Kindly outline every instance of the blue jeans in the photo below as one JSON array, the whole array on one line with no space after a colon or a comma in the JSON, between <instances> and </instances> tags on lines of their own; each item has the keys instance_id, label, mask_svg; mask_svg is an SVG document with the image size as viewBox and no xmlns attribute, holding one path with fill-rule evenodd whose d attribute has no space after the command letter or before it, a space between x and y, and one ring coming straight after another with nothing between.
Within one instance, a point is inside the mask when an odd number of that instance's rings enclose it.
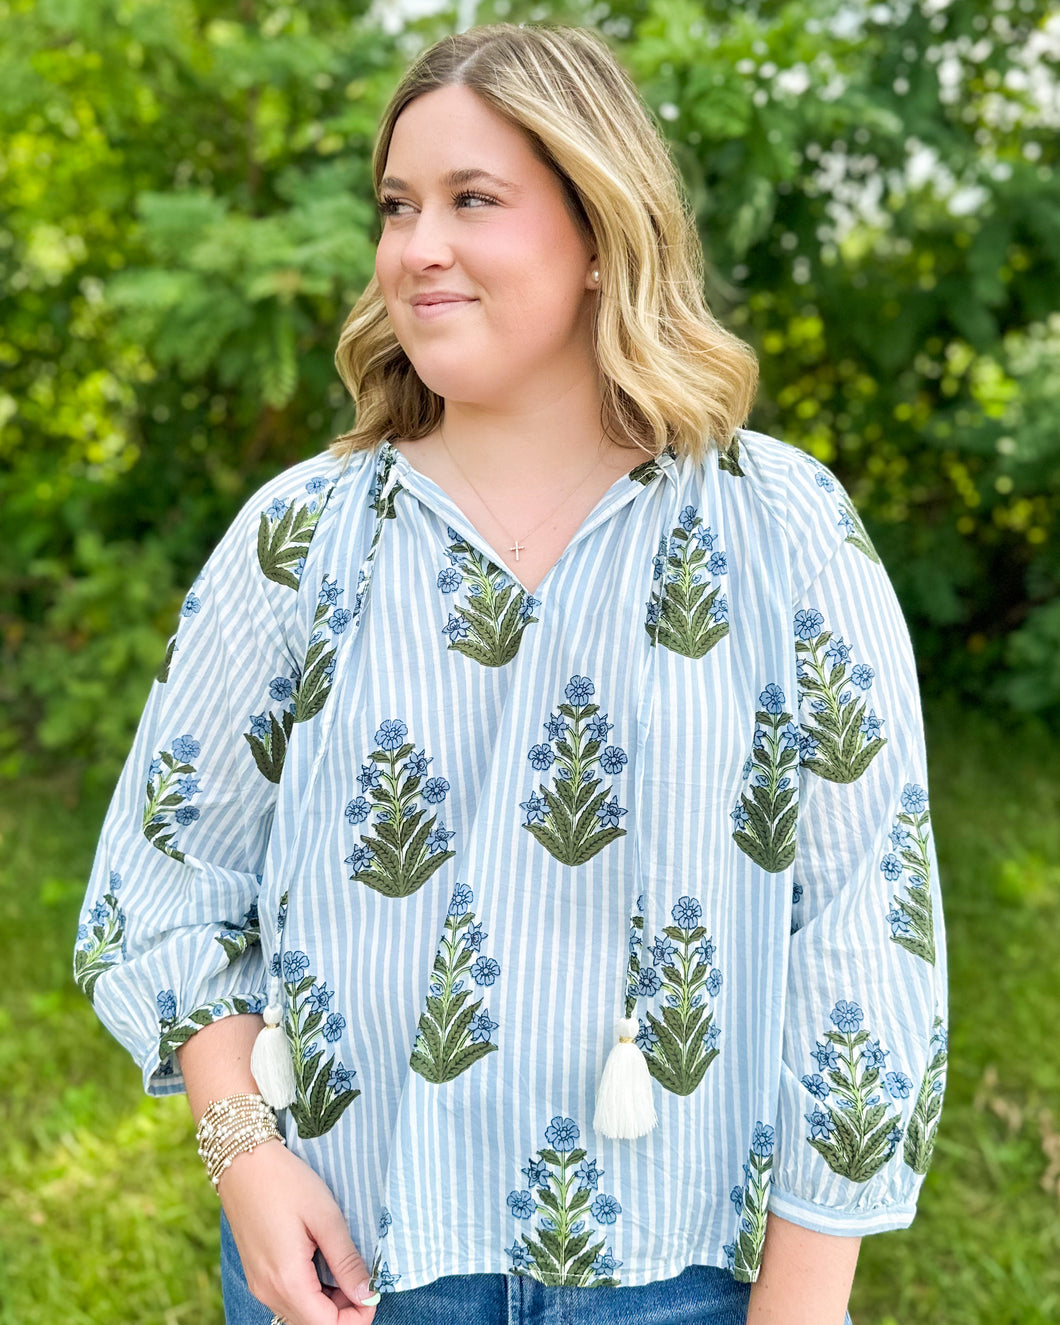
<instances>
[{"instance_id":1,"label":"blue jeans","mask_svg":"<svg viewBox=\"0 0 1060 1325\"><path fill-rule=\"evenodd\" d=\"M382 1294L375 1316L376 1325L745 1325L751 1286L736 1280L724 1269L693 1264L675 1278L638 1286L611 1288L546 1287L528 1276L497 1274L451 1275L413 1289ZM274 1314L250 1294L232 1234L222 1212L221 1266L226 1325L270 1325Z\"/></svg>"}]
</instances>

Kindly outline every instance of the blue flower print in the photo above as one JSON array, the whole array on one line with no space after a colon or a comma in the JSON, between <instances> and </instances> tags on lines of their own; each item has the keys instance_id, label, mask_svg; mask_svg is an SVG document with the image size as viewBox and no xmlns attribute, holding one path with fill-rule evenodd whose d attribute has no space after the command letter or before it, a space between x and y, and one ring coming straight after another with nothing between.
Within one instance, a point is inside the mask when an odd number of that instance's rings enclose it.
<instances>
[{"instance_id":1,"label":"blue flower print","mask_svg":"<svg viewBox=\"0 0 1060 1325\"><path fill-rule=\"evenodd\" d=\"M294 683L289 677L277 676L270 682L269 689L270 696L275 700L281 702L288 700L294 689Z\"/></svg>"},{"instance_id":2,"label":"blue flower print","mask_svg":"<svg viewBox=\"0 0 1060 1325\"><path fill-rule=\"evenodd\" d=\"M824 656L833 666L845 666L850 660L850 649L845 643L841 636L833 636L827 645Z\"/></svg>"},{"instance_id":3,"label":"blue flower print","mask_svg":"<svg viewBox=\"0 0 1060 1325\"><path fill-rule=\"evenodd\" d=\"M766 1157L772 1153L775 1135L774 1128L760 1122L756 1122L752 1138L751 1149L754 1154L760 1157Z\"/></svg>"},{"instance_id":4,"label":"blue flower print","mask_svg":"<svg viewBox=\"0 0 1060 1325\"><path fill-rule=\"evenodd\" d=\"M408 733L407 725L399 719L389 719L383 721L375 734L375 740L380 749L390 751L398 749L403 744Z\"/></svg>"},{"instance_id":5,"label":"blue flower print","mask_svg":"<svg viewBox=\"0 0 1060 1325\"><path fill-rule=\"evenodd\" d=\"M566 698L571 705L578 706L588 703L595 691L595 686L589 677L585 676L573 675L570 679L564 691Z\"/></svg>"},{"instance_id":6,"label":"blue flower print","mask_svg":"<svg viewBox=\"0 0 1060 1325\"><path fill-rule=\"evenodd\" d=\"M401 770L409 776L425 777L431 760L426 757L424 749L411 754Z\"/></svg>"},{"instance_id":7,"label":"blue flower print","mask_svg":"<svg viewBox=\"0 0 1060 1325\"><path fill-rule=\"evenodd\" d=\"M159 1016L162 1020L171 1021L177 1017L177 1005L174 991L169 989L157 993L156 1002Z\"/></svg>"},{"instance_id":8,"label":"blue flower print","mask_svg":"<svg viewBox=\"0 0 1060 1325\"><path fill-rule=\"evenodd\" d=\"M875 711L871 709L868 714L864 715L859 727L861 735L868 740L874 740L880 737L884 720L876 716Z\"/></svg>"},{"instance_id":9,"label":"blue flower print","mask_svg":"<svg viewBox=\"0 0 1060 1325\"><path fill-rule=\"evenodd\" d=\"M658 1037L651 1027L642 1023L639 1031L634 1041L639 1048L646 1054L650 1053L654 1046L658 1044Z\"/></svg>"},{"instance_id":10,"label":"blue flower print","mask_svg":"<svg viewBox=\"0 0 1060 1325\"><path fill-rule=\"evenodd\" d=\"M507 1204L513 1215L519 1219L530 1219L535 1211L535 1202L529 1189L523 1191L513 1191L508 1194Z\"/></svg>"},{"instance_id":11,"label":"blue flower print","mask_svg":"<svg viewBox=\"0 0 1060 1325\"><path fill-rule=\"evenodd\" d=\"M483 1010L472 1017L469 1028L471 1043L485 1043L490 1041L491 1032L498 1029L499 1023L491 1020L487 1011Z\"/></svg>"},{"instance_id":12,"label":"blue flower print","mask_svg":"<svg viewBox=\"0 0 1060 1325\"><path fill-rule=\"evenodd\" d=\"M711 574L716 576L727 574L727 559L726 554L722 551L714 551L711 556L708 563L708 568Z\"/></svg>"},{"instance_id":13,"label":"blue flower print","mask_svg":"<svg viewBox=\"0 0 1060 1325\"><path fill-rule=\"evenodd\" d=\"M638 996L652 997L657 994L662 985L662 981L654 967L648 966L643 968L639 971L636 989Z\"/></svg>"},{"instance_id":14,"label":"blue flower print","mask_svg":"<svg viewBox=\"0 0 1060 1325\"><path fill-rule=\"evenodd\" d=\"M702 915L702 906L695 898L688 896L682 896L672 908L671 914L676 926L685 929L692 929L697 925Z\"/></svg>"},{"instance_id":15,"label":"blue flower print","mask_svg":"<svg viewBox=\"0 0 1060 1325\"><path fill-rule=\"evenodd\" d=\"M250 714L250 735L259 739L265 739L270 733L270 726L266 713L258 715ZM152 771L152 776L157 776L157 772Z\"/></svg>"},{"instance_id":16,"label":"blue flower print","mask_svg":"<svg viewBox=\"0 0 1060 1325\"><path fill-rule=\"evenodd\" d=\"M856 1002L839 1000L831 1011L830 1018L841 1033L856 1033L865 1014Z\"/></svg>"},{"instance_id":17,"label":"blue flower print","mask_svg":"<svg viewBox=\"0 0 1060 1325\"><path fill-rule=\"evenodd\" d=\"M793 905L798 905L803 896L804 890L803 885L799 883L794 883L793 888L792 897Z\"/></svg>"},{"instance_id":18,"label":"blue flower print","mask_svg":"<svg viewBox=\"0 0 1060 1325\"><path fill-rule=\"evenodd\" d=\"M621 817L627 814L627 809L619 806L616 796L609 801L605 801L595 812L595 816L605 828L617 827Z\"/></svg>"},{"instance_id":19,"label":"blue flower print","mask_svg":"<svg viewBox=\"0 0 1060 1325\"><path fill-rule=\"evenodd\" d=\"M528 800L520 803L520 808L526 812L527 817L526 822L529 824L537 822L544 823L546 813L547 803L543 795L532 792Z\"/></svg>"},{"instance_id":20,"label":"blue flower print","mask_svg":"<svg viewBox=\"0 0 1060 1325\"><path fill-rule=\"evenodd\" d=\"M333 1068L328 1077L327 1084L328 1089L337 1095L347 1093L352 1087L353 1079L356 1073L339 1062Z\"/></svg>"},{"instance_id":21,"label":"blue flower print","mask_svg":"<svg viewBox=\"0 0 1060 1325\"><path fill-rule=\"evenodd\" d=\"M536 599L532 594L524 594L523 600L520 607L519 612L520 617L525 620L531 617L535 609L541 605L541 600Z\"/></svg>"},{"instance_id":22,"label":"blue flower print","mask_svg":"<svg viewBox=\"0 0 1060 1325\"><path fill-rule=\"evenodd\" d=\"M800 761L804 763L817 757L819 750L819 743L812 735L805 733L801 733L798 740L799 754Z\"/></svg>"},{"instance_id":23,"label":"blue flower print","mask_svg":"<svg viewBox=\"0 0 1060 1325\"><path fill-rule=\"evenodd\" d=\"M738 1213L742 1214L744 1199L744 1189L741 1185L737 1184L730 1191L730 1199Z\"/></svg>"},{"instance_id":24,"label":"blue flower print","mask_svg":"<svg viewBox=\"0 0 1060 1325\"><path fill-rule=\"evenodd\" d=\"M308 494L314 495L324 491L328 486L328 480L322 476L316 476L306 481L305 488Z\"/></svg>"},{"instance_id":25,"label":"blue flower print","mask_svg":"<svg viewBox=\"0 0 1060 1325\"><path fill-rule=\"evenodd\" d=\"M448 909L447 914L452 917L461 917L469 911L474 901L474 895L472 889L465 884L459 882L455 885Z\"/></svg>"},{"instance_id":26,"label":"blue flower print","mask_svg":"<svg viewBox=\"0 0 1060 1325\"><path fill-rule=\"evenodd\" d=\"M401 1275L395 1275L389 1271L388 1262L384 1261L381 1267L375 1271L372 1281L377 1291L384 1292L393 1292Z\"/></svg>"},{"instance_id":27,"label":"blue flower print","mask_svg":"<svg viewBox=\"0 0 1060 1325\"><path fill-rule=\"evenodd\" d=\"M328 990L326 983L318 985L314 984L306 999L306 1004L314 1014L323 1014L327 1012L330 1003L334 995L333 991Z\"/></svg>"},{"instance_id":28,"label":"blue flower print","mask_svg":"<svg viewBox=\"0 0 1060 1325\"><path fill-rule=\"evenodd\" d=\"M374 853L371 847L360 844L354 847L350 855L345 858L345 863L351 866L353 873L357 873L368 868L374 858Z\"/></svg>"},{"instance_id":29,"label":"blue flower print","mask_svg":"<svg viewBox=\"0 0 1060 1325\"><path fill-rule=\"evenodd\" d=\"M308 955L302 950L289 950L283 954L282 965L284 980L289 983L295 983L299 981L309 968L310 962Z\"/></svg>"},{"instance_id":30,"label":"blue flower print","mask_svg":"<svg viewBox=\"0 0 1060 1325\"><path fill-rule=\"evenodd\" d=\"M652 961L659 966L666 966L672 962L676 951L674 943L668 937L658 937L652 946Z\"/></svg>"},{"instance_id":31,"label":"blue flower print","mask_svg":"<svg viewBox=\"0 0 1060 1325\"><path fill-rule=\"evenodd\" d=\"M623 767L628 762L628 758L624 750L617 746L609 745L604 750L600 758L601 769L609 775L615 775L621 772Z\"/></svg>"},{"instance_id":32,"label":"blue flower print","mask_svg":"<svg viewBox=\"0 0 1060 1325\"><path fill-rule=\"evenodd\" d=\"M928 798L924 789L919 784L906 784L901 794L900 802L903 810L910 814L920 814L927 808Z\"/></svg>"},{"instance_id":33,"label":"blue flower print","mask_svg":"<svg viewBox=\"0 0 1060 1325\"><path fill-rule=\"evenodd\" d=\"M850 679L853 684L863 691L870 690L875 674L874 669L865 663L857 663L851 671Z\"/></svg>"},{"instance_id":34,"label":"blue flower print","mask_svg":"<svg viewBox=\"0 0 1060 1325\"><path fill-rule=\"evenodd\" d=\"M592 1202L590 1207L593 1218L599 1223L605 1225L614 1224L622 1210L618 1201L612 1196L600 1192Z\"/></svg>"},{"instance_id":35,"label":"blue flower print","mask_svg":"<svg viewBox=\"0 0 1060 1325\"><path fill-rule=\"evenodd\" d=\"M452 644L466 639L470 632L470 625L467 619L461 614L449 613L447 622L442 628L442 632L448 636Z\"/></svg>"},{"instance_id":36,"label":"blue flower print","mask_svg":"<svg viewBox=\"0 0 1060 1325\"><path fill-rule=\"evenodd\" d=\"M603 1174L599 1168L596 1160L584 1159L578 1167L575 1175L578 1180L579 1187L583 1190L596 1190L599 1181Z\"/></svg>"},{"instance_id":37,"label":"blue flower print","mask_svg":"<svg viewBox=\"0 0 1060 1325\"><path fill-rule=\"evenodd\" d=\"M691 533L696 521L698 512L695 506L690 505L686 505L682 510L679 517L679 523L686 532Z\"/></svg>"},{"instance_id":38,"label":"blue flower print","mask_svg":"<svg viewBox=\"0 0 1060 1325\"><path fill-rule=\"evenodd\" d=\"M484 930L481 923L477 924L470 922L467 927L462 940L466 950L476 952L480 950L482 942L489 936Z\"/></svg>"},{"instance_id":39,"label":"blue flower print","mask_svg":"<svg viewBox=\"0 0 1060 1325\"><path fill-rule=\"evenodd\" d=\"M899 1071L889 1071L884 1078L884 1086L890 1096L894 1099L904 1099L909 1097L912 1089L912 1082L907 1075Z\"/></svg>"},{"instance_id":40,"label":"blue flower print","mask_svg":"<svg viewBox=\"0 0 1060 1325\"><path fill-rule=\"evenodd\" d=\"M444 777L432 777L426 782L423 793L425 799L432 804L439 804L444 800L450 788L450 784Z\"/></svg>"},{"instance_id":41,"label":"blue flower print","mask_svg":"<svg viewBox=\"0 0 1060 1325\"><path fill-rule=\"evenodd\" d=\"M325 574L318 595L318 605L323 606L335 606L343 592L336 581L329 581Z\"/></svg>"},{"instance_id":42,"label":"blue flower print","mask_svg":"<svg viewBox=\"0 0 1060 1325\"><path fill-rule=\"evenodd\" d=\"M862 1065L867 1069L883 1069L888 1051L882 1050L879 1039L868 1041L863 1048L862 1057Z\"/></svg>"},{"instance_id":43,"label":"blue flower print","mask_svg":"<svg viewBox=\"0 0 1060 1325\"><path fill-rule=\"evenodd\" d=\"M704 938L695 950L697 959L707 966L711 966L714 960L715 946L713 942L710 938Z\"/></svg>"},{"instance_id":44,"label":"blue flower print","mask_svg":"<svg viewBox=\"0 0 1060 1325\"><path fill-rule=\"evenodd\" d=\"M367 765L362 765L357 779L362 792L379 787L381 777L379 768L372 762Z\"/></svg>"},{"instance_id":45,"label":"blue flower print","mask_svg":"<svg viewBox=\"0 0 1060 1325\"><path fill-rule=\"evenodd\" d=\"M550 767L555 757L550 746L546 744L537 744L528 752L528 757L532 765L536 770L543 771Z\"/></svg>"},{"instance_id":46,"label":"blue flower print","mask_svg":"<svg viewBox=\"0 0 1060 1325\"><path fill-rule=\"evenodd\" d=\"M730 812L730 817L733 822L735 831L739 831L746 827L749 822L749 815L741 800Z\"/></svg>"},{"instance_id":47,"label":"blue flower print","mask_svg":"<svg viewBox=\"0 0 1060 1325\"><path fill-rule=\"evenodd\" d=\"M534 1264L528 1249L516 1240L511 1247L506 1249L508 1254L512 1259L512 1268L516 1271L528 1269Z\"/></svg>"},{"instance_id":48,"label":"blue flower print","mask_svg":"<svg viewBox=\"0 0 1060 1325\"><path fill-rule=\"evenodd\" d=\"M892 853L887 853L882 859L880 867L886 879L892 882L898 879L902 872L902 866L898 857Z\"/></svg>"},{"instance_id":49,"label":"blue flower print","mask_svg":"<svg viewBox=\"0 0 1060 1325\"><path fill-rule=\"evenodd\" d=\"M287 503L279 498L275 498L266 509L265 513L271 521L277 521L281 519L287 510Z\"/></svg>"},{"instance_id":50,"label":"blue flower print","mask_svg":"<svg viewBox=\"0 0 1060 1325\"><path fill-rule=\"evenodd\" d=\"M888 838L892 847L896 852L910 848L913 844L913 840L908 830L900 823L896 823L889 833Z\"/></svg>"},{"instance_id":51,"label":"blue flower print","mask_svg":"<svg viewBox=\"0 0 1060 1325\"><path fill-rule=\"evenodd\" d=\"M327 624L332 633L338 635L344 633L352 620L353 615L351 610L344 608L336 608L327 621Z\"/></svg>"},{"instance_id":52,"label":"blue flower print","mask_svg":"<svg viewBox=\"0 0 1060 1325\"><path fill-rule=\"evenodd\" d=\"M490 986L494 984L500 973L500 965L495 959L480 955L470 969L470 973L477 986Z\"/></svg>"},{"instance_id":53,"label":"blue flower print","mask_svg":"<svg viewBox=\"0 0 1060 1325\"><path fill-rule=\"evenodd\" d=\"M548 1167L543 1161L530 1157L527 1166L521 1170L531 1187L541 1187L547 1184L549 1174Z\"/></svg>"},{"instance_id":54,"label":"blue flower print","mask_svg":"<svg viewBox=\"0 0 1060 1325\"><path fill-rule=\"evenodd\" d=\"M722 986L723 980L721 971L716 968L711 970L706 983L707 990L712 997L716 997Z\"/></svg>"},{"instance_id":55,"label":"blue flower print","mask_svg":"<svg viewBox=\"0 0 1060 1325\"><path fill-rule=\"evenodd\" d=\"M603 743L607 738L608 733L612 730L613 724L607 722L607 715L598 712L589 719L586 725L586 729L591 739Z\"/></svg>"},{"instance_id":56,"label":"blue flower print","mask_svg":"<svg viewBox=\"0 0 1060 1325\"><path fill-rule=\"evenodd\" d=\"M200 816L200 812L198 808L188 805L182 805L175 810L174 817L176 823L180 825L185 826L197 820Z\"/></svg>"},{"instance_id":57,"label":"blue flower print","mask_svg":"<svg viewBox=\"0 0 1060 1325\"><path fill-rule=\"evenodd\" d=\"M601 1276L612 1277L616 1269L624 1263L616 1258L611 1252L604 1252L597 1255L592 1264L593 1273Z\"/></svg>"},{"instance_id":58,"label":"blue flower print","mask_svg":"<svg viewBox=\"0 0 1060 1325\"><path fill-rule=\"evenodd\" d=\"M910 917L903 911L893 905L888 911L887 916L888 921L891 926L893 936L904 935L912 935L912 923Z\"/></svg>"},{"instance_id":59,"label":"blue flower print","mask_svg":"<svg viewBox=\"0 0 1060 1325\"><path fill-rule=\"evenodd\" d=\"M729 605L727 595L721 595L715 602L711 610L712 619L719 623L723 622L727 623L729 619Z\"/></svg>"},{"instance_id":60,"label":"blue flower print","mask_svg":"<svg viewBox=\"0 0 1060 1325\"><path fill-rule=\"evenodd\" d=\"M565 1153L573 1149L580 1135L579 1129L576 1123L572 1118L556 1115L551 1120L545 1131L545 1137L547 1144L560 1153Z\"/></svg>"},{"instance_id":61,"label":"blue flower print","mask_svg":"<svg viewBox=\"0 0 1060 1325\"><path fill-rule=\"evenodd\" d=\"M110 906L105 902L98 902L91 910L89 914L93 924L98 925L105 925L110 917ZM80 934L80 937L87 937L87 928L85 934ZM79 930L86 927L80 926Z\"/></svg>"},{"instance_id":62,"label":"blue flower print","mask_svg":"<svg viewBox=\"0 0 1060 1325\"><path fill-rule=\"evenodd\" d=\"M823 1072L829 1070L838 1068L839 1064L837 1051L831 1043L822 1044L817 1041L815 1050L810 1054L815 1060L819 1069Z\"/></svg>"},{"instance_id":63,"label":"blue flower print","mask_svg":"<svg viewBox=\"0 0 1060 1325\"><path fill-rule=\"evenodd\" d=\"M349 801L345 808L345 816L350 823L354 825L362 823L368 818L370 811L370 804L363 795Z\"/></svg>"},{"instance_id":64,"label":"blue flower print","mask_svg":"<svg viewBox=\"0 0 1060 1325\"><path fill-rule=\"evenodd\" d=\"M201 744L190 735L184 735L175 739L172 744L172 753L175 759L182 763L190 763L198 757L201 752Z\"/></svg>"},{"instance_id":65,"label":"blue flower print","mask_svg":"<svg viewBox=\"0 0 1060 1325\"><path fill-rule=\"evenodd\" d=\"M201 607L200 598L190 591L186 596L182 605L181 614L184 617L189 617L199 612Z\"/></svg>"},{"instance_id":66,"label":"blue flower print","mask_svg":"<svg viewBox=\"0 0 1060 1325\"><path fill-rule=\"evenodd\" d=\"M199 779L188 775L183 775L176 780L175 789L176 794L185 799L189 799L198 793L200 789L199 784Z\"/></svg>"},{"instance_id":67,"label":"blue flower print","mask_svg":"<svg viewBox=\"0 0 1060 1325\"><path fill-rule=\"evenodd\" d=\"M822 1100L826 1099L830 1093L830 1089L822 1076L818 1072L811 1075L805 1075L800 1079L806 1089L816 1098Z\"/></svg>"},{"instance_id":68,"label":"blue flower print","mask_svg":"<svg viewBox=\"0 0 1060 1325\"><path fill-rule=\"evenodd\" d=\"M811 1114L804 1115L811 1128L811 1135L813 1139L826 1141L830 1140L834 1126L828 1113L817 1105Z\"/></svg>"},{"instance_id":69,"label":"blue flower print","mask_svg":"<svg viewBox=\"0 0 1060 1325\"><path fill-rule=\"evenodd\" d=\"M815 482L823 489L828 492L834 491L835 484L830 475L824 469L818 469L815 473Z\"/></svg>"},{"instance_id":70,"label":"blue flower print","mask_svg":"<svg viewBox=\"0 0 1060 1325\"><path fill-rule=\"evenodd\" d=\"M438 588L445 593L455 592L463 582L463 576L450 565L439 572L436 582Z\"/></svg>"},{"instance_id":71,"label":"blue flower print","mask_svg":"<svg viewBox=\"0 0 1060 1325\"><path fill-rule=\"evenodd\" d=\"M779 716L785 709L785 698L784 693L780 686L775 683L769 683L759 695L759 705L764 711L772 716Z\"/></svg>"},{"instance_id":72,"label":"blue flower print","mask_svg":"<svg viewBox=\"0 0 1060 1325\"><path fill-rule=\"evenodd\" d=\"M332 1012L327 1018L322 1030L323 1036L330 1044L340 1039L346 1025L345 1019L340 1013Z\"/></svg>"},{"instance_id":73,"label":"blue flower print","mask_svg":"<svg viewBox=\"0 0 1060 1325\"><path fill-rule=\"evenodd\" d=\"M446 851L448 842L455 834L455 830L447 830L443 822L439 820L427 836L426 845L429 853L434 854Z\"/></svg>"},{"instance_id":74,"label":"blue flower print","mask_svg":"<svg viewBox=\"0 0 1060 1325\"><path fill-rule=\"evenodd\" d=\"M794 625L796 638L806 642L814 640L821 634L824 624L823 615L815 609L801 609L795 614Z\"/></svg>"}]
</instances>

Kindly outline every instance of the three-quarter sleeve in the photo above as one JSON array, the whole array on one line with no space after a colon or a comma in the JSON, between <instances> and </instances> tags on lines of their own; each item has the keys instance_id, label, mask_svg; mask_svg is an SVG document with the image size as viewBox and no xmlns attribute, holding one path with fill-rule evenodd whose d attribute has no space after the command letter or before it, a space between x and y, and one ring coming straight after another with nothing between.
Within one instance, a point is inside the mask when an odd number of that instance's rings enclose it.
<instances>
[{"instance_id":1,"label":"three-quarter sleeve","mask_svg":"<svg viewBox=\"0 0 1060 1325\"><path fill-rule=\"evenodd\" d=\"M769 1208L781 1217L821 1233L855 1236L904 1227L913 1220L917 1195L928 1167L941 1111L946 1059L947 986L943 918L928 791L923 730L915 667L905 623L891 584L851 505L827 471L818 469L817 484L838 499L838 522L832 521L831 549L805 583L797 587L793 613L799 699L799 774L798 827L775 1162Z\"/></svg>"},{"instance_id":2,"label":"three-quarter sleeve","mask_svg":"<svg viewBox=\"0 0 1060 1325\"><path fill-rule=\"evenodd\" d=\"M247 503L184 600L176 632L151 691L137 734L104 821L76 940L73 973L102 1021L141 1066L146 1092L157 1096L184 1090L174 1051L201 1027L229 1015L262 1010L267 983L258 938L257 897L286 745L295 720L301 658L298 643L299 583L307 549L328 493L320 459L287 472Z\"/></svg>"}]
</instances>

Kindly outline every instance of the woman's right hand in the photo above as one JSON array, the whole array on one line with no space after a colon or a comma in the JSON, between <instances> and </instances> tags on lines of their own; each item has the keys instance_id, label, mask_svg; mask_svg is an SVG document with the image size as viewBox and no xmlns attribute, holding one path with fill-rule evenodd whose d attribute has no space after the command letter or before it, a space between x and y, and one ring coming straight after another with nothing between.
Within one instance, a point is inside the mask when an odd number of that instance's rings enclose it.
<instances>
[{"instance_id":1,"label":"woman's right hand","mask_svg":"<svg viewBox=\"0 0 1060 1325\"><path fill-rule=\"evenodd\" d=\"M237 1155L219 1179L218 1192L237 1246L250 1292L289 1325L366 1325L374 1319L375 1305L359 1305L371 1295L367 1268L350 1236L343 1214L325 1182L302 1160L290 1152L281 1142L274 1140ZM313 1258L318 1248L338 1285L337 1290L320 1285Z\"/></svg>"}]
</instances>

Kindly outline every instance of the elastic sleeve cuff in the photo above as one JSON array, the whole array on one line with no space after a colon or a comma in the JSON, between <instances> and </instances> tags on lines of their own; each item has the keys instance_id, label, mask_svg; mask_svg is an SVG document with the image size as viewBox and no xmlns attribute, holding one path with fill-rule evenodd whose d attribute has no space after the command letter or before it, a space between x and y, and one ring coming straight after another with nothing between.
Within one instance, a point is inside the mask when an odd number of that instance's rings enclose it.
<instances>
[{"instance_id":1,"label":"elastic sleeve cuff","mask_svg":"<svg viewBox=\"0 0 1060 1325\"><path fill-rule=\"evenodd\" d=\"M772 1188L766 1208L781 1218L815 1232L835 1236L857 1237L906 1228L912 1223L916 1212L916 1202L905 1205L889 1205L861 1210L837 1210L818 1205Z\"/></svg>"}]
</instances>

